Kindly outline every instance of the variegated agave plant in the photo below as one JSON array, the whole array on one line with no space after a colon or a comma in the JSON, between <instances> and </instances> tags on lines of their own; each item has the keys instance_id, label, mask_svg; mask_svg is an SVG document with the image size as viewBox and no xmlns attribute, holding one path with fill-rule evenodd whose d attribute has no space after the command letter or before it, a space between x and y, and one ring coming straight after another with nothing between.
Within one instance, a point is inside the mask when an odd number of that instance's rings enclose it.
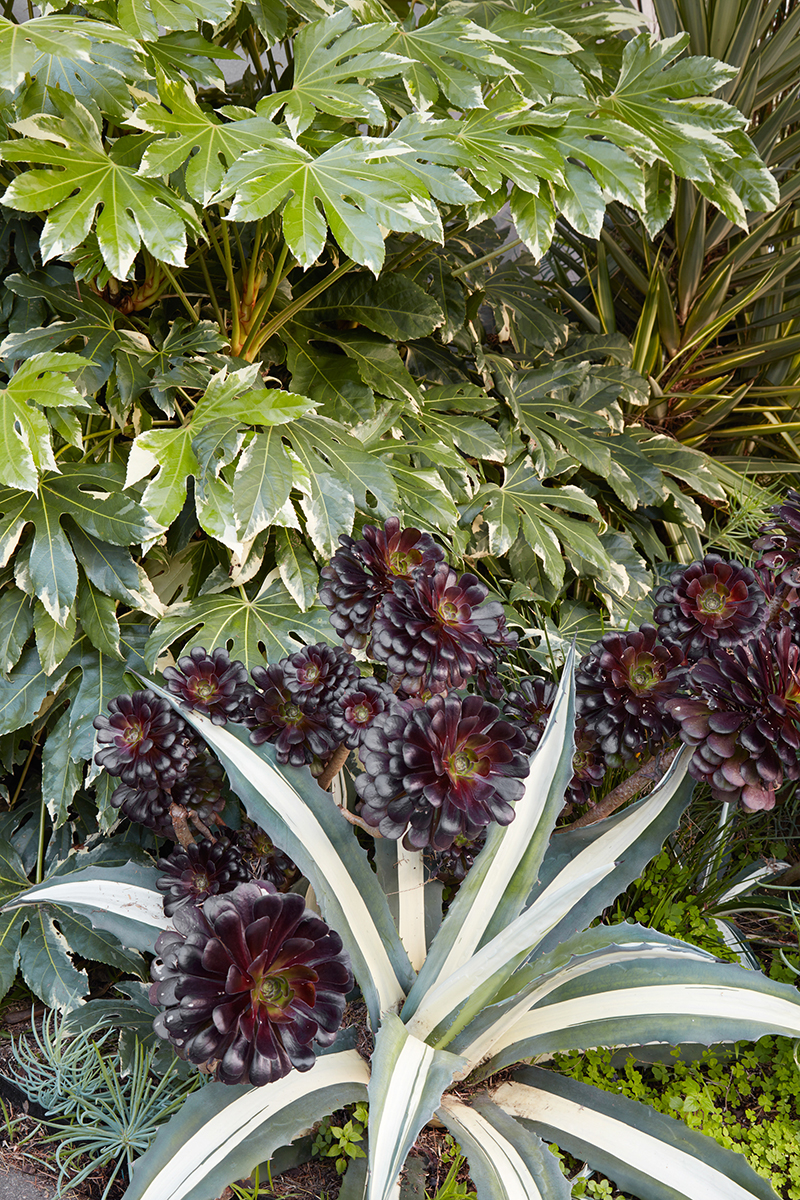
<instances>
[{"instance_id":1,"label":"variegated agave plant","mask_svg":"<svg viewBox=\"0 0 800 1200\"><path fill-rule=\"evenodd\" d=\"M643 1200L772 1197L772 1189L736 1154L641 1105L525 1064L495 1087L491 1078L499 1069L575 1048L690 1042L708 1044L777 1034L800 1037L800 1001L795 990L650 929L630 925L588 927L659 849L688 802L687 747L649 797L593 826L553 833L572 774L574 714L573 663L569 660L512 824L494 825L446 916L434 933L420 854L387 839L377 841L374 872L347 822L306 768L280 767L272 745L252 747L243 726L220 727L198 711L182 714L214 750L252 820L294 859L312 885L323 917L341 936L369 1012L376 1045L370 1063L339 1039L310 1068L262 1085L211 1083L189 1099L135 1166L126 1200L211 1200L335 1108L369 1098L369 1156L363 1181L354 1163L348 1187L372 1200L398 1196L402 1166L420 1130L435 1114L464 1149L481 1200L567 1200L570 1188L546 1142L555 1142ZM128 945L151 946L168 925L152 873L132 865L122 870L94 868L30 888L16 903L57 902L85 913ZM485 1091L462 1086L488 1079Z\"/></svg>"}]
</instances>

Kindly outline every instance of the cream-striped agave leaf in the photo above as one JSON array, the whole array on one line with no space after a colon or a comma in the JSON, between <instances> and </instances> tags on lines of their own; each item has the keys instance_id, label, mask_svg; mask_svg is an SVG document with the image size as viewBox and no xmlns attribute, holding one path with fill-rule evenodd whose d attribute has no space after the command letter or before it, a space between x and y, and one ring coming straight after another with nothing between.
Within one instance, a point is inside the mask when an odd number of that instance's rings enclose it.
<instances>
[{"instance_id":1,"label":"cream-striped agave leaf","mask_svg":"<svg viewBox=\"0 0 800 1200\"><path fill-rule=\"evenodd\" d=\"M320 1119L343 1105L366 1099L370 1068L355 1049L335 1050L319 1056L309 1072L293 1071L283 1078L263 1086L211 1084L190 1096L176 1115L159 1132L150 1149L136 1161L125 1200L215 1200L231 1182L244 1177L260 1163L270 1158L278 1148L288 1144Z\"/></svg>"},{"instance_id":2,"label":"cream-striped agave leaf","mask_svg":"<svg viewBox=\"0 0 800 1200\"><path fill-rule=\"evenodd\" d=\"M492 825L484 848L462 884L403 1009L403 1019L411 1018L426 995L439 981L448 977L474 954L478 947L508 925L522 910L535 883L556 820L563 807L563 797L573 773L575 701L574 686L574 647L567 657L554 703L543 737L532 757L524 795L515 806L515 818L509 826Z\"/></svg>"},{"instance_id":3,"label":"cream-striped agave leaf","mask_svg":"<svg viewBox=\"0 0 800 1200\"><path fill-rule=\"evenodd\" d=\"M391 1196L399 1173L418 1134L440 1104L443 1093L458 1072L466 1068L466 1060L444 1051L439 1051L412 1036L398 1017L390 1013L385 1015L377 1037L371 1062L372 1070L369 1093L370 1112L369 1127L369 1174L366 1200L387 1200Z\"/></svg>"},{"instance_id":4,"label":"cream-striped agave leaf","mask_svg":"<svg viewBox=\"0 0 800 1200\"><path fill-rule=\"evenodd\" d=\"M172 927L172 921L164 915L162 895L154 885L159 873L156 869L130 862L117 868L94 866L69 873L53 876L17 895L4 906L3 911L42 903L63 906L87 916L94 928L104 930L116 936L124 946L153 953L158 934Z\"/></svg>"},{"instance_id":5,"label":"cream-striped agave leaf","mask_svg":"<svg viewBox=\"0 0 800 1200\"><path fill-rule=\"evenodd\" d=\"M651 1043L700 1043L708 1045L729 1041L755 1040L770 1033L800 1038L800 997L793 986L771 980L762 973L719 961L694 946L661 937L654 931L631 927L626 939L615 942L615 930L600 928L573 940L574 947L585 946L564 967L524 986L519 995L484 1013L451 1047L477 1063L491 1054L482 1075L538 1054L601 1046L639 1046ZM601 942L597 935L605 934L606 944L586 953L589 941Z\"/></svg>"},{"instance_id":6,"label":"cream-striped agave leaf","mask_svg":"<svg viewBox=\"0 0 800 1200\"><path fill-rule=\"evenodd\" d=\"M344 817L328 795L316 783L307 768L282 768L277 764L273 746L251 746L246 729L232 723L222 728L199 714L183 709L168 692L148 680L146 685L168 700L205 740L225 767L231 786L251 816L281 850L289 855L312 885L324 919L339 933L352 961L353 969L370 1013L373 1028L377 1028L380 1012L401 1005L415 975L392 919L385 894Z\"/></svg>"},{"instance_id":7,"label":"cream-striped agave leaf","mask_svg":"<svg viewBox=\"0 0 800 1200\"><path fill-rule=\"evenodd\" d=\"M643 1104L537 1068L526 1068L491 1094L496 1104L509 1114L528 1123L538 1134L606 1175L623 1191L647 1200L773 1200L776 1195L769 1183L754 1172L744 1157L720 1146L714 1139L698 1133Z\"/></svg>"},{"instance_id":8,"label":"cream-striped agave leaf","mask_svg":"<svg viewBox=\"0 0 800 1200\"><path fill-rule=\"evenodd\" d=\"M454 1136L469 1163L470 1176L478 1188L478 1195L496 1200L569 1200L571 1188L561 1171L558 1161L537 1135L512 1118L485 1096L477 1096L470 1106L451 1096L446 1096L436 1114Z\"/></svg>"},{"instance_id":9,"label":"cream-striped agave leaf","mask_svg":"<svg viewBox=\"0 0 800 1200\"><path fill-rule=\"evenodd\" d=\"M427 894L429 886L426 882L423 852L405 849L401 840L376 839L374 850L374 863L377 875L384 891L402 943L414 969L418 971L425 961L428 943L428 927L435 916L435 898ZM435 890L439 903L438 920L441 924L441 886Z\"/></svg>"}]
</instances>

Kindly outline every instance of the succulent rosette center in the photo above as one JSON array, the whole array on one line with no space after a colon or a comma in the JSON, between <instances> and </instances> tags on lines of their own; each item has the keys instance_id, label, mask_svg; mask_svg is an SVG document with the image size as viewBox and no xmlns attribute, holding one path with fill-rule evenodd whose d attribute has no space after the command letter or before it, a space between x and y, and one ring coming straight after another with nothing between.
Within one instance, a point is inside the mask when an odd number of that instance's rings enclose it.
<instances>
[{"instance_id":1,"label":"succulent rosette center","mask_svg":"<svg viewBox=\"0 0 800 1200\"><path fill-rule=\"evenodd\" d=\"M719 555L709 554L702 560L672 573L669 584L656 589L655 597L658 602L654 615L663 644L679 646L691 663L708 653L711 644L727 647L744 643L760 631L766 614L766 599L763 585L753 572L737 562L723 560Z\"/></svg>"}]
</instances>

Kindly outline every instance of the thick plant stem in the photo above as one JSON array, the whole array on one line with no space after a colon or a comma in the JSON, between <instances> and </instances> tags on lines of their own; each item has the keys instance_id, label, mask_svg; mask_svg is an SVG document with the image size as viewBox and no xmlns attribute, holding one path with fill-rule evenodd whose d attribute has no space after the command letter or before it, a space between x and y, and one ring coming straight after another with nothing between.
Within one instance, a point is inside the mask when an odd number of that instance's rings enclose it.
<instances>
[{"instance_id":1,"label":"thick plant stem","mask_svg":"<svg viewBox=\"0 0 800 1200\"><path fill-rule=\"evenodd\" d=\"M174 802L170 806L169 811L176 837L181 846L185 847L191 844L195 844L195 840L188 826L187 810L182 806Z\"/></svg>"},{"instance_id":2,"label":"thick plant stem","mask_svg":"<svg viewBox=\"0 0 800 1200\"><path fill-rule=\"evenodd\" d=\"M348 758L350 751L346 745L342 745L332 754L326 765L317 780L320 787L326 789L342 767Z\"/></svg>"},{"instance_id":3,"label":"thick plant stem","mask_svg":"<svg viewBox=\"0 0 800 1200\"><path fill-rule=\"evenodd\" d=\"M681 747L677 746L660 755L656 755L645 762L640 768L611 791L588 812L565 828L572 829L588 826L610 815L625 803L635 797L651 783L656 781L665 773L676 757Z\"/></svg>"}]
</instances>

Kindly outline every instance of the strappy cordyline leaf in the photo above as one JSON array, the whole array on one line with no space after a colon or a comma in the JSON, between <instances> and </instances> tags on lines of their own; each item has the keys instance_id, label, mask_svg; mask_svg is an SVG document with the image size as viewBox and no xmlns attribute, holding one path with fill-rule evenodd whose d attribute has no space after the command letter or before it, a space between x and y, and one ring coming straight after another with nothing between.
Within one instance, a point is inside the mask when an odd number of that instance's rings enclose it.
<instances>
[{"instance_id":1,"label":"strappy cordyline leaf","mask_svg":"<svg viewBox=\"0 0 800 1200\"><path fill-rule=\"evenodd\" d=\"M96 121L87 109L67 93L51 93L61 116L44 114L25 119L14 126L23 136L18 139L0 144L0 159L16 162L32 161L46 165L20 173L11 183L1 199L6 206L28 212L45 210L48 214L40 243L43 261L71 252L86 238L94 224L102 257L113 275L125 280L142 243L160 261L183 266L187 228L199 234L200 226L192 208L161 183L139 178L131 168L119 162L124 138L115 143L113 158L105 152Z\"/></svg>"},{"instance_id":2,"label":"strappy cordyline leaf","mask_svg":"<svg viewBox=\"0 0 800 1200\"><path fill-rule=\"evenodd\" d=\"M30 74L35 74L34 66L41 57L67 55L74 60L90 65L95 42L127 47L131 50L139 49L132 38L122 30L106 23L81 17L59 13L38 17L19 23L0 17L0 78L3 88L12 91Z\"/></svg>"},{"instance_id":3,"label":"strappy cordyline leaf","mask_svg":"<svg viewBox=\"0 0 800 1200\"><path fill-rule=\"evenodd\" d=\"M319 1055L309 1072L293 1071L282 1079L260 1087L211 1083L188 1098L174 1117L160 1130L150 1149L135 1162L126 1200L215 1200L228 1185L273 1156L279 1147L288 1144L311 1126L342 1105L365 1100L370 1067L354 1049L334 1050Z\"/></svg>"},{"instance_id":4,"label":"strappy cordyline leaf","mask_svg":"<svg viewBox=\"0 0 800 1200\"><path fill-rule=\"evenodd\" d=\"M268 744L256 747L250 744L247 731L234 723L222 729L196 713L180 709L184 719L194 726L223 764L231 784L253 820L268 833L273 842L292 858L312 885L324 919L340 934L369 1010L374 1029L378 1026L381 1013L396 1006L404 997L414 974L391 919L385 895L361 848L354 843L350 826L307 769L277 766L274 748ZM169 694L151 683L157 692L172 703Z\"/></svg>"},{"instance_id":5,"label":"strappy cordyline leaf","mask_svg":"<svg viewBox=\"0 0 800 1200\"><path fill-rule=\"evenodd\" d=\"M209 646L228 645L233 658L244 662L247 668L294 653L304 645L333 638L326 610L319 605L302 612L282 583L274 581L264 586L252 601L238 590L200 597L192 601L171 606L162 620L157 624L147 645L145 656L150 669L161 652L173 642L193 631L200 642Z\"/></svg>"},{"instance_id":6,"label":"strappy cordyline leaf","mask_svg":"<svg viewBox=\"0 0 800 1200\"><path fill-rule=\"evenodd\" d=\"M355 137L340 142L316 158L298 145L282 143L244 154L228 172L218 198L234 196L229 219L250 221L265 217L280 207L284 237L301 266L310 267L319 257L325 245L328 227L345 254L378 275L384 259L384 240L381 226L398 232L413 232L440 243L443 239L440 216L427 188L401 163L406 147L394 154L390 139L369 144Z\"/></svg>"},{"instance_id":7,"label":"strappy cordyline leaf","mask_svg":"<svg viewBox=\"0 0 800 1200\"><path fill-rule=\"evenodd\" d=\"M381 48L395 32L395 25L379 22L354 27L351 9L345 8L332 16L313 22L300 31L294 41L294 71L292 89L271 95L258 103L257 112L272 118L282 107L284 120L294 138L307 129L313 120L316 110L341 118L382 126L387 119L377 94L358 80L374 80L396 75L407 65L407 60L399 55L382 52Z\"/></svg>"},{"instance_id":8,"label":"strappy cordyline leaf","mask_svg":"<svg viewBox=\"0 0 800 1200\"><path fill-rule=\"evenodd\" d=\"M575 654L572 650L563 669L558 689L543 737L532 758L523 796L516 804L514 821L508 826L493 825L488 834L486 844L458 891L403 1010L403 1019L408 1021L438 981L445 979L472 957L482 943L517 916L530 895L553 827L563 805L563 795L571 777L574 748L574 670Z\"/></svg>"},{"instance_id":9,"label":"strappy cordyline leaf","mask_svg":"<svg viewBox=\"0 0 800 1200\"><path fill-rule=\"evenodd\" d=\"M46 408L84 409L91 407L75 388L67 373L81 369L85 364L83 358L70 354L44 353L26 359L4 388L0 386L0 484L33 492L37 491L40 474L45 471L60 471L53 453L50 425L46 415Z\"/></svg>"},{"instance_id":10,"label":"strappy cordyline leaf","mask_svg":"<svg viewBox=\"0 0 800 1200\"><path fill-rule=\"evenodd\" d=\"M120 491L121 471L113 464L63 464L61 474L44 474L35 492L0 488L0 561L7 562L16 548L26 523L33 522L34 530L27 565L31 586L49 614L61 625L66 624L77 589L77 567L67 532L61 525L64 518L69 517L91 536L118 546L135 545L153 536L159 530L142 506Z\"/></svg>"},{"instance_id":11,"label":"strappy cordyline leaf","mask_svg":"<svg viewBox=\"0 0 800 1200\"><path fill-rule=\"evenodd\" d=\"M522 1126L485 1096L479 1095L468 1105L452 1096L445 1096L436 1115L454 1136L469 1163L470 1177L480 1190L479 1194L502 1200L569 1200L572 1187L564 1176L555 1156L536 1134Z\"/></svg>"},{"instance_id":12,"label":"strappy cordyline leaf","mask_svg":"<svg viewBox=\"0 0 800 1200\"><path fill-rule=\"evenodd\" d=\"M369 1088L370 1118L372 1132L369 1141L369 1171L366 1200L387 1200L408 1153L418 1134L439 1106L443 1093L458 1071L466 1067L466 1060L443 1051L437 1051L411 1035L401 1020L392 1013L385 1013L377 1034Z\"/></svg>"},{"instance_id":13,"label":"strappy cordyline leaf","mask_svg":"<svg viewBox=\"0 0 800 1200\"><path fill-rule=\"evenodd\" d=\"M188 160L185 174L186 188L191 196L205 205L221 184L225 170L242 154L281 137L280 131L265 116L257 115L242 118L241 110L223 107L220 112L230 120L224 122L199 107L193 90L183 80L175 81L160 78L159 85L160 105L150 100L140 105L128 124L163 136L149 145L142 159L138 174L149 177L170 175Z\"/></svg>"},{"instance_id":14,"label":"strappy cordyline leaf","mask_svg":"<svg viewBox=\"0 0 800 1200\"><path fill-rule=\"evenodd\" d=\"M649 1200L742 1200L774 1200L775 1193L770 1183L756 1174L742 1154L737 1154L646 1105L531 1066L517 1073L513 1082L505 1083L492 1093L493 1101L510 1115L525 1121L548 1142L552 1142L603 1173L625 1191Z\"/></svg>"}]
</instances>

